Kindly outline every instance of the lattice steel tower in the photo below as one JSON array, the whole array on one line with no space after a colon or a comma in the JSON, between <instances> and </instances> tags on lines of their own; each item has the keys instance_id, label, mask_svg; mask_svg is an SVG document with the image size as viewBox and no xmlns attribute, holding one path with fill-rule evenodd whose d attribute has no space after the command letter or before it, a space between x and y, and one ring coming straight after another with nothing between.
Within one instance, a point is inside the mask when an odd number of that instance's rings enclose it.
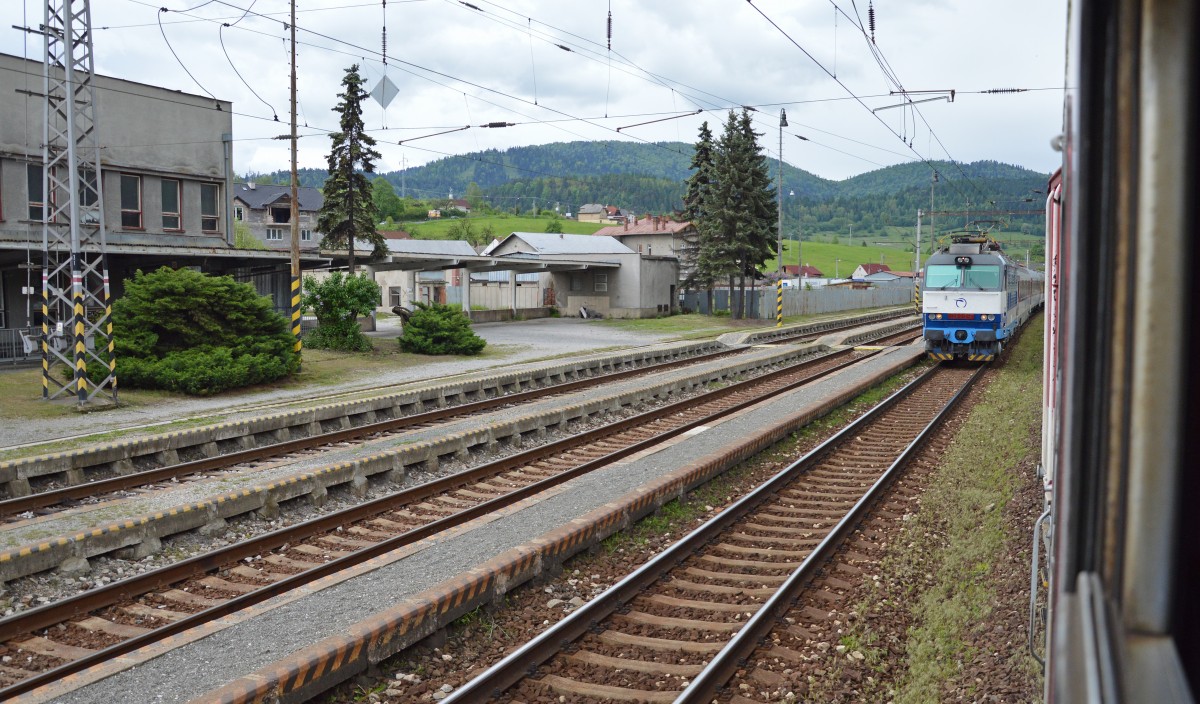
<instances>
[{"instance_id":1,"label":"lattice steel tower","mask_svg":"<svg viewBox=\"0 0 1200 704\"><path fill-rule=\"evenodd\" d=\"M99 149L96 131L95 76L89 0L47 0L43 32L45 37L43 135L43 209L42 339L43 399L74 394L81 406L99 395L116 403L117 395Z\"/></svg>"}]
</instances>

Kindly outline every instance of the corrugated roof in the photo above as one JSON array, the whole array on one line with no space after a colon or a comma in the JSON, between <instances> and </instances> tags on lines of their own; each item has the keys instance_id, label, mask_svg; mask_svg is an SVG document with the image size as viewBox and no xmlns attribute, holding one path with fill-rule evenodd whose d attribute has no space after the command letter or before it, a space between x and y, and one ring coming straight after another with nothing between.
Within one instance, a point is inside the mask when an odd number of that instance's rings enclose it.
<instances>
[{"instance_id":1,"label":"corrugated roof","mask_svg":"<svg viewBox=\"0 0 1200 704\"><path fill-rule=\"evenodd\" d=\"M631 249L612 237L589 235L546 233L512 232L509 237L518 237L540 254L625 254L634 253Z\"/></svg>"},{"instance_id":2,"label":"corrugated roof","mask_svg":"<svg viewBox=\"0 0 1200 704\"><path fill-rule=\"evenodd\" d=\"M386 243L390 252L398 254L429 254L455 257L462 256L473 256L477 253L468 242L459 240L420 240L416 239L400 240L387 239Z\"/></svg>"},{"instance_id":3,"label":"corrugated roof","mask_svg":"<svg viewBox=\"0 0 1200 704\"><path fill-rule=\"evenodd\" d=\"M281 199L285 201L290 197L291 190L290 186L273 185L255 185L252 189L247 183L239 183L234 185L234 197L240 199L253 209L265 208ZM298 199L300 210L309 211L318 211L323 203L323 197L319 189L308 187L299 187L298 192Z\"/></svg>"}]
</instances>

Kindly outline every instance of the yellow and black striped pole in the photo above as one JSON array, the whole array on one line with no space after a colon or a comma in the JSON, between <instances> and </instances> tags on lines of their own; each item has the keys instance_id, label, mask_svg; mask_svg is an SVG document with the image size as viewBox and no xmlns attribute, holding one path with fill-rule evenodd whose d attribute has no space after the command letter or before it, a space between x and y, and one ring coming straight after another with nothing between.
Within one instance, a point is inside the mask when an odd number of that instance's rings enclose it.
<instances>
[{"instance_id":1,"label":"yellow and black striped pole","mask_svg":"<svg viewBox=\"0 0 1200 704\"><path fill-rule=\"evenodd\" d=\"M74 315L74 333L75 387L78 403L83 404L88 401L88 388L85 337L85 319L83 289L83 277L78 262L79 254L73 254L72 277L72 292Z\"/></svg>"},{"instance_id":2,"label":"yellow and black striped pole","mask_svg":"<svg viewBox=\"0 0 1200 704\"><path fill-rule=\"evenodd\" d=\"M116 374L115 344L113 334L112 311L112 302L110 281L107 264L107 253L102 256L103 266L102 279L105 308L105 333L107 337L107 345L109 376L113 403L118 404L118 380Z\"/></svg>"},{"instance_id":3,"label":"yellow and black striped pole","mask_svg":"<svg viewBox=\"0 0 1200 704\"><path fill-rule=\"evenodd\" d=\"M50 365L49 337L50 333L49 324L49 276L47 270L43 270L42 279L42 292L43 296L42 309L42 332L41 339L43 399L49 399Z\"/></svg>"},{"instance_id":4,"label":"yellow and black striped pole","mask_svg":"<svg viewBox=\"0 0 1200 704\"><path fill-rule=\"evenodd\" d=\"M782 278L777 283L777 306L776 327L778 328L783 326L783 289Z\"/></svg>"},{"instance_id":5,"label":"yellow and black striped pole","mask_svg":"<svg viewBox=\"0 0 1200 704\"><path fill-rule=\"evenodd\" d=\"M914 283L913 298L915 311L917 315L921 315L922 311L921 306L921 302L920 281L919 277L914 276Z\"/></svg>"},{"instance_id":6,"label":"yellow and black striped pole","mask_svg":"<svg viewBox=\"0 0 1200 704\"><path fill-rule=\"evenodd\" d=\"M294 350L297 356L298 364L298 369L302 356L301 319L301 276L297 273L293 273L291 280L291 314L292 330L294 337Z\"/></svg>"}]
</instances>

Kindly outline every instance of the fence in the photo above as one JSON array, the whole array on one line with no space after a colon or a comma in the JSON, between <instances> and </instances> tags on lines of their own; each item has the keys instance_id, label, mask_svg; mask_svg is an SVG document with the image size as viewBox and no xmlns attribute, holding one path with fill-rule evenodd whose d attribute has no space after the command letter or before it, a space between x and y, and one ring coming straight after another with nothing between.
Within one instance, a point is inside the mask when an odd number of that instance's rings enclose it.
<instances>
[{"instance_id":1,"label":"fence","mask_svg":"<svg viewBox=\"0 0 1200 704\"><path fill-rule=\"evenodd\" d=\"M17 364L23 362L29 362L40 361L41 355L40 347L41 333L40 327L27 327L29 328L0 329L0 363L7 364ZM30 338L36 340L37 344L31 352L25 352L25 343L20 334L24 333Z\"/></svg>"},{"instance_id":2,"label":"fence","mask_svg":"<svg viewBox=\"0 0 1200 704\"><path fill-rule=\"evenodd\" d=\"M470 294L471 307L476 310L503 310L512 308L511 291L508 282L500 283L490 282L486 284L480 283L472 283ZM537 283L526 284L518 283L516 291L516 309L527 309L540 307L542 302L542 290ZM461 305L461 286L446 287L446 303Z\"/></svg>"},{"instance_id":3,"label":"fence","mask_svg":"<svg viewBox=\"0 0 1200 704\"><path fill-rule=\"evenodd\" d=\"M905 304L912 301L912 289L907 287L879 287L863 289L836 286L809 290L803 289L784 289L783 314L787 316L819 314ZM776 296L774 287L746 289L746 304L747 318L774 319L776 314ZM687 291L683 297L683 306L690 311L709 314L707 291ZM713 294L715 310L729 310L730 291L726 289L714 289ZM736 290L732 299L736 305L740 297Z\"/></svg>"}]
</instances>

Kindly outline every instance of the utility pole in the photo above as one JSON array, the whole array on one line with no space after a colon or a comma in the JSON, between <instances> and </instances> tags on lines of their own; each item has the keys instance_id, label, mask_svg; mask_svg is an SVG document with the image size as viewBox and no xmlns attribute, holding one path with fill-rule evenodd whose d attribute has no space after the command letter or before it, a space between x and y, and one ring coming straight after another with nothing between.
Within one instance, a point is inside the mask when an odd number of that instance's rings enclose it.
<instances>
[{"instance_id":1,"label":"utility pole","mask_svg":"<svg viewBox=\"0 0 1200 704\"><path fill-rule=\"evenodd\" d=\"M922 210L918 208L917 215L916 238L914 276L916 276L920 271L921 224Z\"/></svg>"},{"instance_id":2,"label":"utility pole","mask_svg":"<svg viewBox=\"0 0 1200 704\"><path fill-rule=\"evenodd\" d=\"M777 253L778 257L776 290L777 296L776 327L782 327L783 323L783 243L782 158L783 128L788 125L785 110L781 107L779 121L779 149L777 163L777 213L778 217L777 230ZM802 267L802 261L798 261L798 265Z\"/></svg>"},{"instance_id":3,"label":"utility pole","mask_svg":"<svg viewBox=\"0 0 1200 704\"><path fill-rule=\"evenodd\" d=\"M929 221L931 233L930 239L931 253L932 253L936 238L936 230L934 224L934 214L935 210L934 203L934 187L939 179L937 170L935 170L932 175L931 184L931 206L929 214Z\"/></svg>"},{"instance_id":4,"label":"utility pole","mask_svg":"<svg viewBox=\"0 0 1200 704\"><path fill-rule=\"evenodd\" d=\"M291 70L290 79L290 114L291 124L290 135L291 169L290 239L291 257L291 318L295 352L299 357L302 353L301 326L301 281L298 185L297 144L297 79L296 56L296 0L291 0L290 5Z\"/></svg>"},{"instance_id":5,"label":"utility pole","mask_svg":"<svg viewBox=\"0 0 1200 704\"><path fill-rule=\"evenodd\" d=\"M777 200L778 227L777 253L778 257L777 274L782 279L783 271L783 215L782 192L782 158L783 128L788 126L785 110L781 108L779 120L779 149L777 163Z\"/></svg>"},{"instance_id":6,"label":"utility pole","mask_svg":"<svg viewBox=\"0 0 1200 704\"><path fill-rule=\"evenodd\" d=\"M102 190L101 162L97 137L94 60L89 0L46 0L42 32L44 36L42 162L42 204L40 216L43 236L42 312L42 397L47 400L72 393L81 407L104 391L115 405L118 401ZM88 365L108 371L104 379L92 385ZM64 384L61 371L71 370L71 379Z\"/></svg>"}]
</instances>

